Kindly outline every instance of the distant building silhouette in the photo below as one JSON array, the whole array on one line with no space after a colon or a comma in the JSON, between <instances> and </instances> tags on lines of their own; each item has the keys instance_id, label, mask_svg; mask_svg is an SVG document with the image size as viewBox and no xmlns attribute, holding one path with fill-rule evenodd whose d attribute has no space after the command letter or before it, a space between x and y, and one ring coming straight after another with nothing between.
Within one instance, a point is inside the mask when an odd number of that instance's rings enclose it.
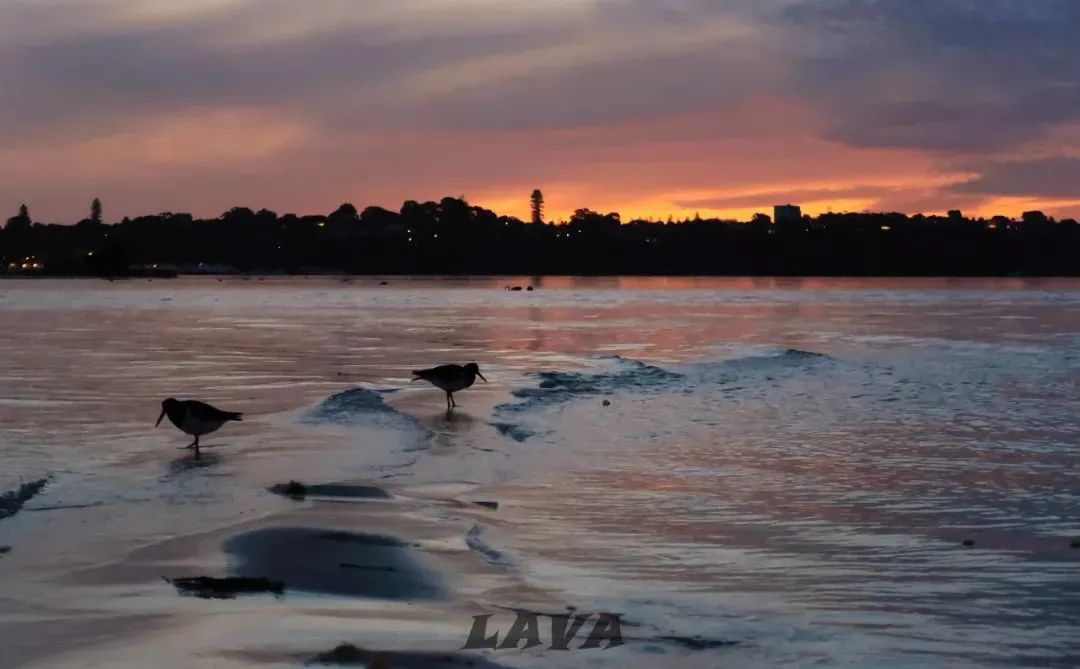
<instances>
[{"instance_id":1,"label":"distant building silhouette","mask_svg":"<svg viewBox=\"0 0 1080 669\"><path fill-rule=\"evenodd\" d=\"M961 210L954 209L947 212L947 215L950 222L959 222L963 221L963 215Z\"/></svg>"},{"instance_id":2,"label":"distant building silhouette","mask_svg":"<svg viewBox=\"0 0 1080 669\"><path fill-rule=\"evenodd\" d=\"M776 205L774 208L774 215L773 220L778 232L786 232L797 231L805 229L802 218L801 206L786 204L784 205Z\"/></svg>"},{"instance_id":3,"label":"distant building silhouette","mask_svg":"<svg viewBox=\"0 0 1080 669\"><path fill-rule=\"evenodd\" d=\"M541 190L535 189L532 193L530 198L531 220L532 224L542 225L544 222L543 216L544 208L544 198Z\"/></svg>"}]
</instances>

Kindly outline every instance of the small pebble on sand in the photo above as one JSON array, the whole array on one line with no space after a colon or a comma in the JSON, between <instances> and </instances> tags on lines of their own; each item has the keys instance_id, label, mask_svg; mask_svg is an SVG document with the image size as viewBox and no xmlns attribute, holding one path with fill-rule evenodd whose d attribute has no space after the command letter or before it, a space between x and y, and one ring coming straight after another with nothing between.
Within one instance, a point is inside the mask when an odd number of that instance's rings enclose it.
<instances>
[{"instance_id":1,"label":"small pebble on sand","mask_svg":"<svg viewBox=\"0 0 1080 669\"><path fill-rule=\"evenodd\" d=\"M611 406L611 402L609 400L605 399L604 401L603 399L602 405L606 407Z\"/></svg>"}]
</instances>

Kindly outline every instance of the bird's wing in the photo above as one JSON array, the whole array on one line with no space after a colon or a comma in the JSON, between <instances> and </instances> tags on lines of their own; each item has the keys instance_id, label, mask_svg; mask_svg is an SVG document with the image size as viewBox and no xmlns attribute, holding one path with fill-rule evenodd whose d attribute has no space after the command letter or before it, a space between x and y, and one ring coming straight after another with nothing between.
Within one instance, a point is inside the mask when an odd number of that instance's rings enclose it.
<instances>
[{"instance_id":1,"label":"bird's wing","mask_svg":"<svg viewBox=\"0 0 1080 669\"><path fill-rule=\"evenodd\" d=\"M464 374L464 368L459 365L454 364L450 364L422 370L413 370L413 374L419 379L442 378L447 378Z\"/></svg>"},{"instance_id":2,"label":"bird's wing","mask_svg":"<svg viewBox=\"0 0 1080 669\"><path fill-rule=\"evenodd\" d=\"M212 421L240 420L241 413L223 411L205 403L195 400L190 400L186 402L189 415L201 420Z\"/></svg>"}]
</instances>

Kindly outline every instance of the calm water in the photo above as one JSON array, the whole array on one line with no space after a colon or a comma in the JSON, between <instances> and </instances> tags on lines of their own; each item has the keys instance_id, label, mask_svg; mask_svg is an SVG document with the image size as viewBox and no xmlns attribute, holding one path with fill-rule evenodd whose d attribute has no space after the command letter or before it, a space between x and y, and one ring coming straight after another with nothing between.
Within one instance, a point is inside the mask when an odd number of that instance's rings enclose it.
<instances>
[{"instance_id":1,"label":"calm water","mask_svg":"<svg viewBox=\"0 0 1080 669\"><path fill-rule=\"evenodd\" d=\"M226 279L146 282L0 281L0 492L31 478L53 477L46 493L0 524L0 544L14 547L0 562L0 641L12 642L30 620L71 617L62 577L162 540L220 528L283 503L265 494L266 485L290 479L378 481L404 490L439 490L500 500L500 511L472 534L525 584L568 604L626 614L628 644L608 654L553 658L542 653L499 655L507 666L634 666L1071 667L1080 665L1080 549L1069 548L1080 526L1080 282L980 280L543 279L535 292L506 292L501 287L524 279L444 280ZM207 467L190 468L181 433L152 426L161 397L197 397L248 415L211 439ZM460 394L458 416L446 418L440 392L408 384L410 369L444 362L477 360L490 382ZM469 595L483 606L516 606L512 596L494 588ZM672 648L654 640L670 636L697 637L701 649Z\"/></svg>"}]
</instances>

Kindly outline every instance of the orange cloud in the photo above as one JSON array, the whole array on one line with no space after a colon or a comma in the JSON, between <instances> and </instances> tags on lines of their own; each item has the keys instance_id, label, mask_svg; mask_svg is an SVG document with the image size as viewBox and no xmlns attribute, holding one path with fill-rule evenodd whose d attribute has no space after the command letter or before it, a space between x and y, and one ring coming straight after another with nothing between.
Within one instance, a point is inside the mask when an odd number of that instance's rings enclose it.
<instances>
[{"instance_id":1,"label":"orange cloud","mask_svg":"<svg viewBox=\"0 0 1080 669\"><path fill-rule=\"evenodd\" d=\"M823 3L755 0L661 3L646 0L513 2L502 0L314 0L304 3L216 0L121 2L0 4L0 25L17 27L5 35L0 83L17 92L0 110L0 211L12 211L24 200L43 218L72 220L95 195L107 200L112 216L170 209L210 216L236 204L302 212L328 211L343 201L397 208L402 201L464 194L477 203L524 218L532 188L545 190L550 218L565 218L578 207L621 212L624 217L715 216L744 219L783 201L803 205L805 211L880 209L935 213L957 206L975 214L1075 211L1070 180L1058 172L1056 190L994 167L1003 160L1054 165L1051 159L1080 156L1080 124L1059 73L1033 66L1076 49L1073 25L1057 16L1030 14L1000 2L991 13L948 2L927 16L913 14L904 0L849 4L836 14ZM1025 38L992 39L1003 25L1026 29Z\"/></svg>"}]
</instances>

